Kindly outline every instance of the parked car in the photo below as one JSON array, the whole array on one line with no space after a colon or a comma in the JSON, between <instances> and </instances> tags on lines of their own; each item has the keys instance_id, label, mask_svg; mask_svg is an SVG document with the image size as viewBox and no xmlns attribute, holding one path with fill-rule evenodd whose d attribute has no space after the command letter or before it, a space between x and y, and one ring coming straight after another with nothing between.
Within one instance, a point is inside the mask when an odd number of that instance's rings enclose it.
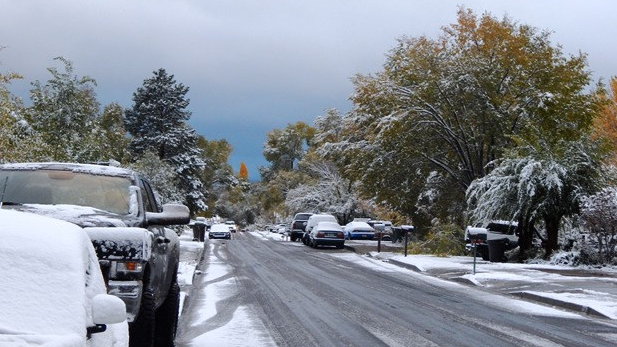
<instances>
[{"instance_id":1,"label":"parked car","mask_svg":"<svg viewBox=\"0 0 617 347\"><path fill-rule=\"evenodd\" d=\"M354 221L347 224L344 228L345 238L350 240L354 239L363 240L373 240L374 236L374 230L369 224L365 222Z\"/></svg>"},{"instance_id":2,"label":"parked car","mask_svg":"<svg viewBox=\"0 0 617 347\"><path fill-rule=\"evenodd\" d=\"M231 239L231 234L229 226L226 224L214 224L211 228L208 235L209 239Z\"/></svg>"},{"instance_id":3,"label":"parked car","mask_svg":"<svg viewBox=\"0 0 617 347\"><path fill-rule=\"evenodd\" d=\"M88 236L81 227L67 222L29 213L7 210L0 210L0 285L0 346L8 346L119 347L128 345L128 329L125 304L120 298L108 294L95 251Z\"/></svg>"},{"instance_id":4,"label":"parked car","mask_svg":"<svg viewBox=\"0 0 617 347\"><path fill-rule=\"evenodd\" d=\"M334 246L339 249L344 247L345 238L343 229L337 222L333 222L321 221L316 226L311 229L308 242L309 246L316 248L320 246Z\"/></svg>"},{"instance_id":5,"label":"parked car","mask_svg":"<svg viewBox=\"0 0 617 347\"><path fill-rule=\"evenodd\" d=\"M301 239L304 233L307 222L310 217L313 213L297 213L294 217L293 221L291 222L290 229L290 240L294 243L297 239Z\"/></svg>"},{"instance_id":6,"label":"parked car","mask_svg":"<svg viewBox=\"0 0 617 347\"><path fill-rule=\"evenodd\" d=\"M130 344L142 346L163 345L172 345L175 337L180 300L177 274L179 263L179 239L177 234L165 226L189 223L189 210L186 206L170 204L161 206L154 193L148 180L135 171L111 166L67 163L23 163L0 165L0 183L3 194L3 207L62 219L85 228L94 246L109 293L120 297L126 304L130 333Z\"/></svg>"},{"instance_id":7,"label":"parked car","mask_svg":"<svg viewBox=\"0 0 617 347\"><path fill-rule=\"evenodd\" d=\"M319 222L323 222L325 221L329 222L338 223L336 219L333 215L327 214L312 214L309 218L305 227L305 231L302 237L302 242L306 245L308 245L309 236L311 231Z\"/></svg>"},{"instance_id":8,"label":"parked car","mask_svg":"<svg viewBox=\"0 0 617 347\"><path fill-rule=\"evenodd\" d=\"M377 227L375 227L376 224L380 224L383 225L383 229L382 233L381 238L386 241L392 240L392 224L390 221L378 220L370 220L366 223L368 224L375 229L376 232L380 232Z\"/></svg>"},{"instance_id":9,"label":"parked car","mask_svg":"<svg viewBox=\"0 0 617 347\"><path fill-rule=\"evenodd\" d=\"M226 221L225 223L228 227L230 231L230 232L235 233L237 231L237 227L235 222L233 221Z\"/></svg>"}]
</instances>

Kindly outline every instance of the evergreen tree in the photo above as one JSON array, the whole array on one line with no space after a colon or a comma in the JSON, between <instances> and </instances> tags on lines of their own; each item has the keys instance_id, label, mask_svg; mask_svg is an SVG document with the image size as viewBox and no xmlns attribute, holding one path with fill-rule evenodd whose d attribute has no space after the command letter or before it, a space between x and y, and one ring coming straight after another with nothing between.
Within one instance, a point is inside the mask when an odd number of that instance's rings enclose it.
<instances>
[{"instance_id":1,"label":"evergreen tree","mask_svg":"<svg viewBox=\"0 0 617 347\"><path fill-rule=\"evenodd\" d=\"M206 208L203 184L200 178L203 169L204 163L201 159L201 151L197 145L198 137L194 130L186 123L192 114L186 109L190 102L186 97L189 88L176 82L173 75L169 75L164 69L158 69L152 78L146 79L133 95L134 106L126 111L125 120L125 127L131 136L130 149L135 158L147 152L152 152L157 154L159 158L172 166L177 176L178 187L183 195L187 205L193 214Z\"/></svg>"}]
</instances>

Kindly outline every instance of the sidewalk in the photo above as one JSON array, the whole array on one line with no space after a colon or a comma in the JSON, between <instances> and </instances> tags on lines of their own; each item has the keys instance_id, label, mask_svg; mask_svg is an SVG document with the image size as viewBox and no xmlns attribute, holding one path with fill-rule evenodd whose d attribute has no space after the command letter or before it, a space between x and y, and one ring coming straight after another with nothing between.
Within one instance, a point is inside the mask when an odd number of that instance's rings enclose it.
<instances>
[{"instance_id":1,"label":"sidewalk","mask_svg":"<svg viewBox=\"0 0 617 347\"><path fill-rule=\"evenodd\" d=\"M184 303L192 288L194 273L195 275L196 268L203 256L205 246L207 242L203 242L193 241L191 230L187 228L180 237L180 262L178 272L178 282L180 286L181 293L180 294L180 315L182 312Z\"/></svg>"},{"instance_id":2,"label":"sidewalk","mask_svg":"<svg viewBox=\"0 0 617 347\"><path fill-rule=\"evenodd\" d=\"M483 288L505 294L517 296L529 300L587 314L592 316L614 320L617 319L617 269L589 269L550 265L506 263L492 263L476 258L476 273L473 275L473 257L438 257L426 255L410 255L406 257L398 253L386 252L369 252L368 256L419 272L443 279ZM349 245L349 250L358 251L353 245Z\"/></svg>"}]
</instances>

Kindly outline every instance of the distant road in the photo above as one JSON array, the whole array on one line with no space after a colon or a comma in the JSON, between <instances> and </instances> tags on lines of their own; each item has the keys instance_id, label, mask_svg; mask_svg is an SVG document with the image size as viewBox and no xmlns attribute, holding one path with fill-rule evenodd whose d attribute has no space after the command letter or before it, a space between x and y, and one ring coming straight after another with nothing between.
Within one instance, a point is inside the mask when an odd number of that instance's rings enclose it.
<instances>
[{"instance_id":1,"label":"distant road","mask_svg":"<svg viewBox=\"0 0 617 347\"><path fill-rule=\"evenodd\" d=\"M327 248L315 250L297 243L272 241L255 233L236 233L233 240L210 240L202 270L206 276L211 268L209 280L195 281L194 293L182 317L177 346L266 346L273 345L294 347L313 346L491 346L617 346L617 325L612 322L592 319L505 297L493 295L480 289L447 283L405 270L395 269L392 265L376 262L369 267L358 264L374 262L347 251ZM232 281L212 292L213 287L222 281ZM203 313L206 305L216 307L215 312ZM217 275L211 274L222 269L227 269Z\"/></svg>"}]
</instances>

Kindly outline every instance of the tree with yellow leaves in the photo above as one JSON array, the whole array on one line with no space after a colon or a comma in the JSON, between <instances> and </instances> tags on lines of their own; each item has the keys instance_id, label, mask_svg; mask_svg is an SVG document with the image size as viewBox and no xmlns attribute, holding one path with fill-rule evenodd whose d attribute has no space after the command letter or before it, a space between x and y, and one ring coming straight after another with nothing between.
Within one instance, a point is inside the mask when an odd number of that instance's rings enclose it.
<instances>
[{"instance_id":1,"label":"tree with yellow leaves","mask_svg":"<svg viewBox=\"0 0 617 347\"><path fill-rule=\"evenodd\" d=\"M609 86L610 90L607 92L601 92L600 97L604 102L604 106L594 120L594 137L601 138L609 145L613 155L608 156L608 163L617 166L617 77L613 77L610 81Z\"/></svg>"}]
</instances>

